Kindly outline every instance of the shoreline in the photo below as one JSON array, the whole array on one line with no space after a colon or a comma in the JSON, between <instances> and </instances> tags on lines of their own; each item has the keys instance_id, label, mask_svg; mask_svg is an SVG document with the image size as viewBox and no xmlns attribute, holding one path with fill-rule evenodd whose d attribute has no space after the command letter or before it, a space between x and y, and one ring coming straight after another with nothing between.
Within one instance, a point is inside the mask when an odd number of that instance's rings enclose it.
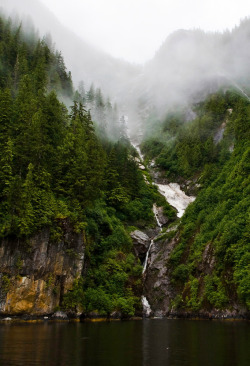
<instances>
[{"instance_id":1,"label":"shoreline","mask_svg":"<svg viewBox=\"0 0 250 366\"><path fill-rule=\"evenodd\" d=\"M0 324L26 323L54 323L58 322L69 323L76 322L74 323L97 322L133 321L152 320L162 320L166 319L171 320L193 320L200 321L198 320L229 321L250 321L250 318L248 314L244 315L232 316L220 316L204 314L186 314L185 316L182 314L174 314L166 316L152 316L148 317L144 316L124 317L116 318L101 316L91 317L87 317L82 318L79 316L63 318L57 318L50 315L44 315L40 316L34 315L26 315L16 315L0 316Z\"/></svg>"}]
</instances>

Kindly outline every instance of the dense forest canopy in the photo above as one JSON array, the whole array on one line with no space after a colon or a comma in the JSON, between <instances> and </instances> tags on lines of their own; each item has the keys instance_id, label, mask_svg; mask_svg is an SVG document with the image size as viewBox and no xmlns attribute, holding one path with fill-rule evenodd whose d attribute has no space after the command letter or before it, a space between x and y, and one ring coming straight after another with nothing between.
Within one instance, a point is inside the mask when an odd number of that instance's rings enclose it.
<instances>
[{"instance_id":1,"label":"dense forest canopy","mask_svg":"<svg viewBox=\"0 0 250 366\"><path fill-rule=\"evenodd\" d=\"M250 177L249 173L250 149L250 104L248 99L236 89L222 90L210 95L203 101L193 105L193 114L197 117L187 122L185 110L169 113L163 121L155 121L153 114L147 121L148 128L142 144L142 150L149 161L154 159L157 166L165 172L166 178L172 181L189 182L195 182L194 189L197 196L195 202L188 207L180 225L178 244L173 251L168 264L171 274L172 282L177 294L172 304L173 309L188 309L194 311L204 308L232 308L234 302L238 299L249 308L250 304L249 238Z\"/></svg>"},{"instance_id":2,"label":"dense forest canopy","mask_svg":"<svg viewBox=\"0 0 250 366\"><path fill-rule=\"evenodd\" d=\"M119 129L119 123L114 132L116 143L109 140L105 131L110 121L103 121L105 106L101 91L92 87L85 93L82 83L78 91L74 91L70 73L66 69L62 54L49 48L45 40L38 39L35 34L24 34L21 25L16 25L9 19L0 18L0 172L1 176L0 187L1 202L0 206L1 238L9 237L28 238L44 227L50 227L51 238L56 242L60 240L62 233L61 227L67 219L73 226L75 231L84 233L88 250L88 272L77 288L77 292L86 287L83 298L78 298L75 304L70 293L65 301L66 307L73 307L80 302L89 311L109 312L114 309L121 309L126 314L134 315L135 307L140 308L141 265L131 252L131 243L128 226L132 223L153 223L152 203L158 196L154 187L146 184L134 158L135 152L125 136ZM107 118L115 118L109 100ZM90 112L86 110L86 104L92 111L98 123L94 125ZM71 101L71 107L67 108L60 100Z\"/></svg>"},{"instance_id":3,"label":"dense forest canopy","mask_svg":"<svg viewBox=\"0 0 250 366\"><path fill-rule=\"evenodd\" d=\"M154 160L155 167L162 172L165 180L181 182L190 192L190 184L197 198L189 207L181 220L176 220L176 213L159 194L148 173L138 168L137 153L127 138L124 115L121 119L118 110L102 92L92 84L86 91L82 81L76 91L73 87L71 73L67 71L62 54L54 49L47 38L39 39L35 31L27 34L22 30L22 25L0 16L0 239L13 238L27 242L23 252L30 250L28 243L31 237L45 227L50 229L50 239L56 246L63 237L63 224L68 223L74 232L83 234L86 250L86 258L82 275L60 303L61 308L70 311L79 307L87 313L95 311L102 315L118 311L127 316L131 316L141 309L141 296L143 292L142 265L133 252L130 232L136 228L143 229L156 226L152 210L153 202L162 207L170 222L175 220L176 230L169 233L165 227L161 239L176 236L176 244L166 265L171 273L171 285L177 294L172 301L172 308L197 311L202 308L231 309L236 301L250 309L249 248L249 139L250 103L244 92L227 84L187 106L175 109L162 118L162 111L158 116L146 101L134 96L137 104L142 107L144 135L141 147L147 162ZM209 266L208 255L212 258L213 266ZM151 73L155 84L160 83ZM156 57L160 57L166 44ZM6 282L10 274L4 273Z\"/></svg>"}]
</instances>

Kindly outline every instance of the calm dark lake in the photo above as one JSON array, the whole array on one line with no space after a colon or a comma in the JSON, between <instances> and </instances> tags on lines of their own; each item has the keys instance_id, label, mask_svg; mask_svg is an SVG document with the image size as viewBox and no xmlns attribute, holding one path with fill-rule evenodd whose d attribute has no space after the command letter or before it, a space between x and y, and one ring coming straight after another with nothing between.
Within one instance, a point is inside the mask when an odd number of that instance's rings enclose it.
<instances>
[{"instance_id":1,"label":"calm dark lake","mask_svg":"<svg viewBox=\"0 0 250 366\"><path fill-rule=\"evenodd\" d=\"M153 319L140 321L68 323L38 323L0 324L0 366L7 366L17 365L28 366L44 365L53 366L138 366L250 366L250 322L232 321L206 321L184 320Z\"/></svg>"}]
</instances>

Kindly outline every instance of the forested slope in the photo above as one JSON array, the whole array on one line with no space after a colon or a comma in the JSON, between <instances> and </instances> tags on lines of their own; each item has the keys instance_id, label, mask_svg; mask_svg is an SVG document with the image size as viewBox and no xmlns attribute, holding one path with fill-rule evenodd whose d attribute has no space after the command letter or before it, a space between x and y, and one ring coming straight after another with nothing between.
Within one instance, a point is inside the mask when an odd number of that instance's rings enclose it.
<instances>
[{"instance_id":1,"label":"forested slope","mask_svg":"<svg viewBox=\"0 0 250 366\"><path fill-rule=\"evenodd\" d=\"M156 170L160 170L165 181L179 182L186 192L196 195L196 200L187 209L183 217L169 233L167 226L155 242L146 272L143 277L141 263L135 254L129 233L137 228L156 234L151 228L156 226L152 209L153 203L163 207L169 221L176 220L174 211L158 193L147 172L139 169L137 153L127 139L124 117L119 120L117 109L92 84L86 93L83 83L75 90L61 54L53 49L50 42L38 38L35 32L24 33L21 25L0 17L0 247L1 261L0 274L0 311L21 314L27 308L22 304L15 310L16 292L20 304L24 296L29 299L30 313L53 313L54 308L76 313L80 311L86 314L131 316L142 311L141 294L145 293L154 311L163 314L223 310L245 314L249 306L249 133L250 108L248 99L239 90L227 85L204 100L168 113L164 120L158 119L152 114L145 123L145 134L141 147L147 161L154 160ZM29 283L25 295L21 290ZM41 300L37 305L37 297L49 300Z\"/></svg>"},{"instance_id":2,"label":"forested slope","mask_svg":"<svg viewBox=\"0 0 250 366\"><path fill-rule=\"evenodd\" d=\"M249 205L250 201L249 192L250 187L249 176L250 148L249 144L250 132L250 104L246 97L235 90L230 90L222 90L215 94L208 96L206 100L193 106L193 111L196 117L191 121L187 121L185 111L168 115L163 123L159 123L154 136L146 137L142 145L143 150L149 160L154 158L159 169L164 170L166 178L172 181L179 181L189 191L196 192L197 198L187 209L180 223L174 247L165 264L171 284L171 304L167 310L181 312L185 311L197 312L201 310L226 309L232 312L236 309L249 309L250 304L249 239ZM151 301L160 308L159 298ZM170 245L168 240L166 246Z\"/></svg>"},{"instance_id":3,"label":"forested slope","mask_svg":"<svg viewBox=\"0 0 250 366\"><path fill-rule=\"evenodd\" d=\"M70 74L66 69L62 55L48 46L45 40L38 39L35 33L24 34L21 26L0 17L0 198L0 230L2 249L11 244L19 243L18 250L13 252L9 263L13 263L12 267L1 266L1 298L5 299L9 291L14 291L18 281L27 277L26 260L33 255L32 238L45 228L49 230L49 246L66 247L65 256L75 258L79 255L67 241L66 228L70 227L74 234L82 234L85 250L85 258L82 277L76 279L74 290L63 297L64 293L60 294L59 305L62 309L74 310L78 307L86 312L95 311L109 315L114 309L126 315L133 315L136 309L141 309L140 299L141 293L141 265L132 252L132 243L129 233L129 225L145 226L153 223L152 203L157 199L156 189L151 185L147 185L134 157L136 153L122 132L116 134L116 142L111 142L104 130L109 121L98 125L98 138L90 114L83 105L84 97L82 90L74 92ZM46 272L45 267L43 277L46 289L56 286L56 274ZM87 104L101 99L101 93L99 89L95 98L88 92ZM96 111L103 112L105 106L103 102ZM69 110L61 101L71 104ZM109 102L109 115L112 107ZM56 292L51 296L57 296Z\"/></svg>"}]
</instances>

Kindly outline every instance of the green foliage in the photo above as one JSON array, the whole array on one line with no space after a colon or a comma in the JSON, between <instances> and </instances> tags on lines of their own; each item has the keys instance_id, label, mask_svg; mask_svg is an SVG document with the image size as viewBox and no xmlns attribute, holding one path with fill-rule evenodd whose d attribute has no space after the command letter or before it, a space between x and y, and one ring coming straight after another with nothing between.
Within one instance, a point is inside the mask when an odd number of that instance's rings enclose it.
<instances>
[{"instance_id":1,"label":"green foliage","mask_svg":"<svg viewBox=\"0 0 250 366\"><path fill-rule=\"evenodd\" d=\"M206 167L213 165L216 162L222 162L230 157L228 149L235 139L249 138L249 106L239 95L235 95L231 90L224 94L220 92L212 95L205 100L194 107L196 118L190 122L185 122L185 113L169 114L160 125L158 121L153 122L158 124L154 133L149 134L145 133L145 139L142 144L142 150L148 159L154 158L158 166L164 169L169 177L175 179L181 176L185 178L189 178L200 172ZM223 142L216 143L216 135L221 128L223 121L226 126ZM230 107L234 111L232 115L228 111ZM208 171L203 173L208 174Z\"/></svg>"},{"instance_id":2,"label":"green foliage","mask_svg":"<svg viewBox=\"0 0 250 366\"><path fill-rule=\"evenodd\" d=\"M108 314L114 310L119 310L125 315L131 316L140 305L142 267L131 253L132 245L131 239L125 228L128 224L138 220L145 225L153 222L152 205L156 195L151 186L147 187L142 174L133 157L133 149L124 134L124 116L119 123L117 108L112 106L110 102L105 100L100 89L95 90L93 84L86 94L82 82L73 101L73 89L70 72L67 72L61 52L53 51L49 37L39 41L35 33L24 34L21 25L17 26L1 18L0 23L0 197L0 238L9 237L21 238L24 242L44 227L50 228L50 240L55 244L65 239L62 225L69 223L75 232L83 235L86 247L86 259L88 271L86 278L77 280L64 299L64 308L76 310L80 305L86 312L97 311L101 314ZM78 256L72 249L67 249L64 255L74 259ZM19 274L22 262L20 258L16 263L16 269ZM70 113L60 99L72 105ZM107 139L107 132L111 132L113 143ZM47 287L51 286L53 279L48 276ZM83 106L84 102L93 114L93 121L89 111ZM59 290L55 286L54 295Z\"/></svg>"},{"instance_id":3,"label":"green foliage","mask_svg":"<svg viewBox=\"0 0 250 366\"><path fill-rule=\"evenodd\" d=\"M224 287L220 280L216 275L212 275L212 276L207 275L204 279L205 289L204 294L207 299L210 303L212 305L216 308L222 308L228 301L228 297L226 296L226 292Z\"/></svg>"},{"instance_id":4,"label":"green foliage","mask_svg":"<svg viewBox=\"0 0 250 366\"><path fill-rule=\"evenodd\" d=\"M176 212L174 208L168 204L169 203L165 201L163 205L163 211L164 215L168 218L170 222L175 220L176 218Z\"/></svg>"},{"instance_id":5,"label":"green foliage","mask_svg":"<svg viewBox=\"0 0 250 366\"><path fill-rule=\"evenodd\" d=\"M169 230L171 231L163 232L160 236L159 234L155 240L154 238L154 242L156 242L162 240L166 240L166 239L170 240L175 237L176 233L176 230Z\"/></svg>"},{"instance_id":6,"label":"green foliage","mask_svg":"<svg viewBox=\"0 0 250 366\"><path fill-rule=\"evenodd\" d=\"M127 233L125 229L122 225L117 225L113 230L111 235L104 239L101 244L106 248L109 249L116 248L120 248L124 250L124 251L128 251L131 250L132 245L132 241L130 237Z\"/></svg>"},{"instance_id":7,"label":"green foliage","mask_svg":"<svg viewBox=\"0 0 250 366\"><path fill-rule=\"evenodd\" d=\"M15 261L15 265L17 272L18 275L21 269L22 269L23 263L23 262L20 255L19 254Z\"/></svg>"},{"instance_id":8,"label":"green foliage","mask_svg":"<svg viewBox=\"0 0 250 366\"><path fill-rule=\"evenodd\" d=\"M199 297L199 281L197 278L191 277L189 281L188 281L184 290L184 291L188 291L190 293L185 297L186 306L193 311L196 311L200 309L202 302L202 298Z\"/></svg>"},{"instance_id":9,"label":"green foliage","mask_svg":"<svg viewBox=\"0 0 250 366\"><path fill-rule=\"evenodd\" d=\"M131 253L126 255L123 251L113 250L105 252L103 257L99 259L95 266L90 268L85 279L75 283L72 290L65 295L64 302L64 307L68 309L75 309L76 306L80 306L85 313L96 312L100 315L109 315L114 311L120 311L124 316L133 316L137 307L140 306L141 276L142 267ZM92 253L92 258L94 257Z\"/></svg>"},{"instance_id":10,"label":"green foliage","mask_svg":"<svg viewBox=\"0 0 250 366\"><path fill-rule=\"evenodd\" d=\"M71 290L66 293L63 299L63 308L67 310L74 310L76 311L78 306L83 302L84 295L83 288L83 279L81 278L75 280L73 286Z\"/></svg>"},{"instance_id":11,"label":"green foliage","mask_svg":"<svg viewBox=\"0 0 250 366\"><path fill-rule=\"evenodd\" d=\"M5 295L8 292L11 286L11 281L7 274L1 274L0 279L0 286L1 290Z\"/></svg>"},{"instance_id":12,"label":"green foliage","mask_svg":"<svg viewBox=\"0 0 250 366\"><path fill-rule=\"evenodd\" d=\"M172 276L174 280L179 281L184 283L187 279L189 274L189 270L188 266L184 264L180 264L180 265L176 267L172 273Z\"/></svg>"},{"instance_id":13,"label":"green foliage","mask_svg":"<svg viewBox=\"0 0 250 366\"><path fill-rule=\"evenodd\" d=\"M169 263L171 270L172 282L180 296L173 304L175 308L179 306L186 307L194 311L199 310L200 305L221 308L229 307L237 299L249 309L249 272L249 212L250 202L249 197L250 147L249 143L250 119L250 109L249 102L232 89L225 92L220 91L192 107L196 115L192 121L186 122L185 113L170 114L161 122L152 118L147 123L149 132L145 133L142 148L148 159L154 159L159 167L165 170L168 177L173 180L178 181L182 178L198 181L201 187L194 203L187 208L179 227L180 233L177 244L171 253ZM202 279L207 270L211 274ZM157 127L152 130L155 122ZM185 305L180 299L184 298Z\"/></svg>"},{"instance_id":14,"label":"green foliage","mask_svg":"<svg viewBox=\"0 0 250 366\"><path fill-rule=\"evenodd\" d=\"M179 294L171 301L171 309L176 310L180 309L184 304L184 302L182 298L182 296L183 295Z\"/></svg>"},{"instance_id":15,"label":"green foliage","mask_svg":"<svg viewBox=\"0 0 250 366\"><path fill-rule=\"evenodd\" d=\"M143 151L149 159L155 159L157 165L166 171L166 175L170 178L178 181L180 177L198 180L201 186L195 202L187 208L179 226L180 233L177 244L171 253L169 263L171 270L172 282L185 301L185 305L177 298L175 306L184 306L194 311L199 310L201 305L219 308L230 307L232 302L238 300L249 309L250 298L249 277L249 212L250 202L249 197L250 147L249 143L250 119L250 109L249 102L232 89L225 92L218 92L209 96L206 100L192 107L197 116L190 122L185 122L185 114L177 113L168 115L165 120L160 123L156 121L156 129L145 135L145 139L142 145ZM212 274L206 276L203 281L204 272L208 271Z\"/></svg>"},{"instance_id":16,"label":"green foliage","mask_svg":"<svg viewBox=\"0 0 250 366\"><path fill-rule=\"evenodd\" d=\"M67 220L72 223L75 232L83 234L86 246L87 269L85 277L76 281L64 300L64 308L74 310L80 306L85 312L96 311L100 314L109 314L115 310L131 317L140 308L141 282L141 267L131 252L131 240L126 229L127 225L143 226L152 224L154 220L152 209L153 201L164 208L164 213L172 221L175 217L175 211L158 195L154 186L146 184L143 175L134 159L135 153L124 135L124 116L118 124L118 111L104 100L102 93L92 85L86 94L82 84L76 93L74 102L71 75L66 69L61 53L52 51L48 41L38 39L35 34L30 34L27 42L21 27L1 18L0 26L0 236L28 238L45 226L50 228L51 240L58 242L63 238L59 220ZM199 310L203 302L218 308L228 307L233 296L250 309L249 266L249 164L250 158L249 133L250 111L249 102L233 91L215 93L194 107L196 116L193 121L185 122L185 113L169 114L162 123L152 115L146 123L148 128L142 148L148 159L155 159L159 167L166 170L166 174L173 179L198 177L202 187L194 203L188 207L181 221L179 241L171 254L169 263L174 285L182 294L176 300L174 306L186 307L194 311ZM213 266L204 278L208 257L213 258ZM63 97L72 105L70 113L59 100ZM107 141L107 133L112 130L114 142ZM224 129L223 139L219 142L215 136ZM85 108L83 102L93 111L93 119ZM21 270L21 258L16 263L17 273ZM72 257L76 254L69 250L65 254Z\"/></svg>"},{"instance_id":17,"label":"green foliage","mask_svg":"<svg viewBox=\"0 0 250 366\"><path fill-rule=\"evenodd\" d=\"M144 220L149 222L153 220L152 205L152 199L142 198L144 199L136 199L132 201L128 202L124 208L124 210L128 219L133 222L137 222L141 220Z\"/></svg>"},{"instance_id":18,"label":"green foliage","mask_svg":"<svg viewBox=\"0 0 250 366\"><path fill-rule=\"evenodd\" d=\"M186 306L195 311L195 288L197 292L197 299L199 303L204 300L204 307L208 303L211 307L222 308L229 307L236 298L249 309L249 209L250 205L249 194L249 162L250 146L246 128L238 127L249 125L250 113L246 119L246 102L241 102L239 97L234 98L233 112L228 121L226 132L232 136L232 130L236 131L234 138L235 147L233 152L226 157L221 155L222 149L228 149L229 144L225 142L228 138L227 134L221 142L221 150L218 149L216 159L204 168L201 177L203 188L199 193L194 203L188 207L182 219L178 243L172 252L170 258L170 264L172 268L173 283L178 287L182 283L183 294L190 288L190 293L186 300ZM219 113L216 108L213 112L213 117L219 125L225 116L222 106L228 106L229 94L225 97L225 103L220 99ZM204 277L204 287L198 289L196 280L201 281L203 272L207 270L208 263L212 263L212 268L208 269L213 273ZM212 97L208 102L204 102L205 108L210 110L215 102ZM187 279L187 275L192 275L194 279L190 283Z\"/></svg>"},{"instance_id":19,"label":"green foliage","mask_svg":"<svg viewBox=\"0 0 250 366\"><path fill-rule=\"evenodd\" d=\"M248 309L250 309L250 252L249 243L246 248L247 248L248 252L245 252L244 247L243 245L240 249L241 250L236 250L236 256L235 254L236 260L235 259L236 264L234 274L234 279L237 285L238 285L237 290L238 295L241 300L247 305ZM239 258L240 251L241 253L240 257Z\"/></svg>"},{"instance_id":20,"label":"green foliage","mask_svg":"<svg viewBox=\"0 0 250 366\"><path fill-rule=\"evenodd\" d=\"M50 273L46 281L46 288L49 289L51 288L55 281L55 279L53 275L51 274Z\"/></svg>"},{"instance_id":21,"label":"green foliage","mask_svg":"<svg viewBox=\"0 0 250 366\"><path fill-rule=\"evenodd\" d=\"M101 316L102 315L110 314L112 310L113 305L113 301L111 296L104 291L101 287L97 287L99 288L88 288L85 293L84 296L84 302L85 308L87 313L94 311L98 312Z\"/></svg>"}]
</instances>

